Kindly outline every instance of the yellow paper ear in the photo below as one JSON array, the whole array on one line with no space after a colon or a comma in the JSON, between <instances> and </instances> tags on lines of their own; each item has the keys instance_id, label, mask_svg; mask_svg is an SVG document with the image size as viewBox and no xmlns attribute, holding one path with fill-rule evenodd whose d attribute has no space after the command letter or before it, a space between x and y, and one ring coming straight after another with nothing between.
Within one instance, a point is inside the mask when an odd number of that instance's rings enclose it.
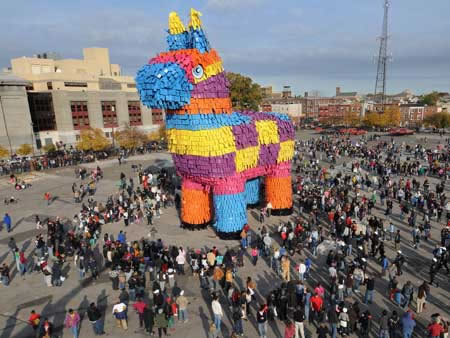
<instances>
[{"instance_id":1,"label":"yellow paper ear","mask_svg":"<svg viewBox=\"0 0 450 338\"><path fill-rule=\"evenodd\" d=\"M186 31L186 29L183 23L180 18L176 12L170 12L169 17L169 33L172 34L180 34Z\"/></svg>"},{"instance_id":2,"label":"yellow paper ear","mask_svg":"<svg viewBox=\"0 0 450 338\"><path fill-rule=\"evenodd\" d=\"M190 14L190 18L189 27L195 29L200 29L202 25L200 18L201 15L202 17L202 13L192 8L191 7Z\"/></svg>"}]
</instances>

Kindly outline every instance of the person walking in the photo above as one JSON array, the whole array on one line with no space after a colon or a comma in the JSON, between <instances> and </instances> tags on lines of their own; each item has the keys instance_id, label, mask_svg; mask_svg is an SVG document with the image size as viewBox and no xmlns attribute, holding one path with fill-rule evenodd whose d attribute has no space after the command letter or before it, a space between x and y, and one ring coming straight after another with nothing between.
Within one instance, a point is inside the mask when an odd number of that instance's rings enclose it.
<instances>
[{"instance_id":1,"label":"person walking","mask_svg":"<svg viewBox=\"0 0 450 338\"><path fill-rule=\"evenodd\" d=\"M49 318L44 318L39 328L39 338L52 338L53 336L53 324L47 319Z\"/></svg>"},{"instance_id":2,"label":"person walking","mask_svg":"<svg viewBox=\"0 0 450 338\"><path fill-rule=\"evenodd\" d=\"M5 226L8 233L11 232L12 219L11 218L9 214L7 213L6 212L3 218L3 223Z\"/></svg>"},{"instance_id":3,"label":"person walking","mask_svg":"<svg viewBox=\"0 0 450 338\"><path fill-rule=\"evenodd\" d=\"M419 287L418 291L417 300L416 298L417 306L417 313L421 313L423 310L425 306L426 300L426 298L430 291L430 289L425 280Z\"/></svg>"},{"instance_id":4,"label":"person walking","mask_svg":"<svg viewBox=\"0 0 450 338\"><path fill-rule=\"evenodd\" d=\"M89 307L87 311L87 315L89 320L92 325L93 329L95 335L102 335L106 333L103 330L103 324L101 311L98 308L94 302L92 302Z\"/></svg>"},{"instance_id":5,"label":"person walking","mask_svg":"<svg viewBox=\"0 0 450 338\"><path fill-rule=\"evenodd\" d=\"M295 326L293 322L288 319L287 321L286 319L285 325L284 338L294 338L295 334Z\"/></svg>"},{"instance_id":6,"label":"person walking","mask_svg":"<svg viewBox=\"0 0 450 338\"><path fill-rule=\"evenodd\" d=\"M65 327L70 329L72 333L74 338L78 338L79 334L79 329L80 317L78 313L72 309L69 309L68 313L65 318Z\"/></svg>"},{"instance_id":7,"label":"person walking","mask_svg":"<svg viewBox=\"0 0 450 338\"><path fill-rule=\"evenodd\" d=\"M217 295L214 295L212 303L212 309L214 317L214 323L216 327L216 328L220 333L221 329L221 321L223 316L223 312L222 307L219 301L219 299Z\"/></svg>"}]
</instances>

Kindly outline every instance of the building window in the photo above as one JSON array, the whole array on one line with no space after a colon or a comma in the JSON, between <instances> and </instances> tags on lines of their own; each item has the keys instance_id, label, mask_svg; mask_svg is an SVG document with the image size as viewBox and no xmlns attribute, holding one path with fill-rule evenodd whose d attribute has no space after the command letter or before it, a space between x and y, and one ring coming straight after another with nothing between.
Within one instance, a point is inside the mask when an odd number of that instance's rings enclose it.
<instances>
[{"instance_id":1,"label":"building window","mask_svg":"<svg viewBox=\"0 0 450 338\"><path fill-rule=\"evenodd\" d=\"M119 127L118 126L117 114L116 107L116 102L114 101L102 101L101 104L103 119L103 123L105 128Z\"/></svg>"},{"instance_id":2,"label":"building window","mask_svg":"<svg viewBox=\"0 0 450 338\"><path fill-rule=\"evenodd\" d=\"M87 87L87 83L85 82L64 82L64 86L67 87Z\"/></svg>"},{"instance_id":3,"label":"building window","mask_svg":"<svg viewBox=\"0 0 450 338\"><path fill-rule=\"evenodd\" d=\"M77 130L85 128L87 128L90 126L88 109L87 102L88 101L71 101L70 106L71 106L72 120L74 129Z\"/></svg>"},{"instance_id":4,"label":"building window","mask_svg":"<svg viewBox=\"0 0 450 338\"><path fill-rule=\"evenodd\" d=\"M52 99L52 93L28 93L28 98L31 117L33 125L34 132L56 130L57 126L56 125L55 114Z\"/></svg>"},{"instance_id":5,"label":"building window","mask_svg":"<svg viewBox=\"0 0 450 338\"><path fill-rule=\"evenodd\" d=\"M47 89L49 90L53 90L52 82L47 82Z\"/></svg>"},{"instance_id":6,"label":"building window","mask_svg":"<svg viewBox=\"0 0 450 338\"><path fill-rule=\"evenodd\" d=\"M140 102L138 101L129 101L128 104L129 121L131 126L142 125L142 116L140 106Z\"/></svg>"},{"instance_id":7,"label":"building window","mask_svg":"<svg viewBox=\"0 0 450 338\"><path fill-rule=\"evenodd\" d=\"M127 88L136 88L136 84L134 83L128 83L127 86Z\"/></svg>"},{"instance_id":8,"label":"building window","mask_svg":"<svg viewBox=\"0 0 450 338\"><path fill-rule=\"evenodd\" d=\"M34 89L34 87L32 83L29 84L25 86L27 87L25 87L27 91L33 91Z\"/></svg>"},{"instance_id":9,"label":"building window","mask_svg":"<svg viewBox=\"0 0 450 338\"><path fill-rule=\"evenodd\" d=\"M164 123L163 118L163 113L161 109L152 109L152 120L153 124L162 124Z\"/></svg>"}]
</instances>

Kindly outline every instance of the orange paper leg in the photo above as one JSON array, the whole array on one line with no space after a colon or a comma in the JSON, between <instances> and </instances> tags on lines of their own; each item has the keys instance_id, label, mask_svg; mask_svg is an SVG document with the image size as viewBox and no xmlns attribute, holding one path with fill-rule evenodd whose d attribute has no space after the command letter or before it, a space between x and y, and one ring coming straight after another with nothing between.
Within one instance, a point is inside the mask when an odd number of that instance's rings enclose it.
<instances>
[{"instance_id":1,"label":"orange paper leg","mask_svg":"<svg viewBox=\"0 0 450 338\"><path fill-rule=\"evenodd\" d=\"M206 227L212 221L212 202L210 193L203 185L187 180L183 180L182 189L181 219L183 226L189 229L197 229Z\"/></svg>"},{"instance_id":2,"label":"orange paper leg","mask_svg":"<svg viewBox=\"0 0 450 338\"><path fill-rule=\"evenodd\" d=\"M293 202L292 193L292 189L291 176L287 177L266 177L265 182L265 191L266 203L270 202L272 206L272 215L290 215L292 212Z\"/></svg>"}]
</instances>

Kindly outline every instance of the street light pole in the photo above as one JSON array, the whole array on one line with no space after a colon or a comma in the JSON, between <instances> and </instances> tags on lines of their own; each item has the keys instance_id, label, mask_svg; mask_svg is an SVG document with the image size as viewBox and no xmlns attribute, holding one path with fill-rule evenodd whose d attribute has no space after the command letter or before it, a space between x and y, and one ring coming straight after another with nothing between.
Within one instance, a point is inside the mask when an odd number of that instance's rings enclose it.
<instances>
[{"instance_id":1,"label":"street light pole","mask_svg":"<svg viewBox=\"0 0 450 338\"><path fill-rule=\"evenodd\" d=\"M2 112L4 124L5 126L6 135L8 140L10 151L10 157L12 154L12 147L10 138L8 130L7 125L5 114L3 107L2 99L0 95L0 108Z\"/></svg>"}]
</instances>

